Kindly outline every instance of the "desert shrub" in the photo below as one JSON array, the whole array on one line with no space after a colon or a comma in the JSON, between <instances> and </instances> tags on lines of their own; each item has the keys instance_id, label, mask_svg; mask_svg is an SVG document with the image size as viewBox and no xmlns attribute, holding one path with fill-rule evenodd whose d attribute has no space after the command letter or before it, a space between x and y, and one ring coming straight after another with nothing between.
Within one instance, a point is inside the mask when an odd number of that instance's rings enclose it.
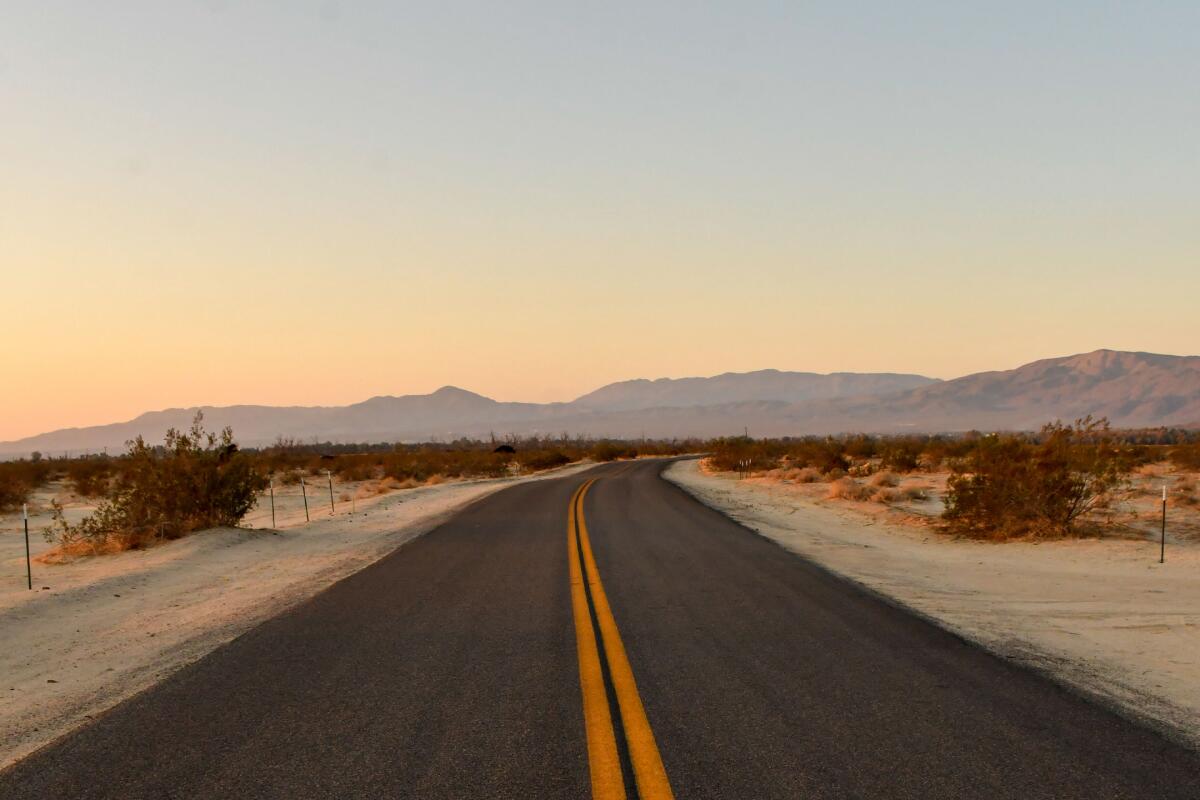
<instances>
[{"instance_id":1,"label":"desert shrub","mask_svg":"<svg viewBox=\"0 0 1200 800\"><path fill-rule=\"evenodd\" d=\"M946 435L938 435L930 437L925 442L921 456L921 464L928 469L935 470L944 466L949 462L966 457L974 448L983 435L975 431L966 434L954 436Z\"/></svg>"},{"instance_id":2,"label":"desert shrub","mask_svg":"<svg viewBox=\"0 0 1200 800\"><path fill-rule=\"evenodd\" d=\"M723 471L748 470L755 471L764 471L778 468L784 463L785 447L782 442L755 440L744 437L733 437L714 440L710 445L711 453L709 460L710 467Z\"/></svg>"},{"instance_id":3,"label":"desert shrub","mask_svg":"<svg viewBox=\"0 0 1200 800\"><path fill-rule=\"evenodd\" d=\"M987 538L1045 534L1065 536L1077 532L1077 524L1112 492L1124 484L1131 465L1125 449L1111 433L1107 421L1087 417L1070 426L1057 423L1045 426L1036 438L1011 435L982 437L967 456L954 464L947 486L945 519L950 529L966 535Z\"/></svg>"},{"instance_id":4,"label":"desert shrub","mask_svg":"<svg viewBox=\"0 0 1200 800\"><path fill-rule=\"evenodd\" d=\"M919 465L919 469L928 472L936 472L942 469L944 462L943 457L940 453L927 451L921 454Z\"/></svg>"},{"instance_id":5,"label":"desert shrub","mask_svg":"<svg viewBox=\"0 0 1200 800\"><path fill-rule=\"evenodd\" d=\"M340 455L335 458L331 469L338 476L340 480L357 482L374 479L380 470L377 457L367 454L355 454L353 455Z\"/></svg>"},{"instance_id":6,"label":"desert shrub","mask_svg":"<svg viewBox=\"0 0 1200 800\"><path fill-rule=\"evenodd\" d=\"M18 508L25 503L32 488L22 479L10 470L0 470L0 509L5 511Z\"/></svg>"},{"instance_id":7,"label":"desert shrub","mask_svg":"<svg viewBox=\"0 0 1200 800\"><path fill-rule=\"evenodd\" d=\"M54 468L38 454L37 458L0 462L0 510L9 510L17 508L27 501L30 493L50 479Z\"/></svg>"},{"instance_id":8,"label":"desert shrub","mask_svg":"<svg viewBox=\"0 0 1200 800\"><path fill-rule=\"evenodd\" d=\"M66 474L78 494L85 497L96 497L104 495L108 489L113 470L112 460L104 456L96 456L74 459L68 462L66 466Z\"/></svg>"},{"instance_id":9,"label":"desert shrub","mask_svg":"<svg viewBox=\"0 0 1200 800\"><path fill-rule=\"evenodd\" d=\"M637 448L608 440L596 443L591 449L590 455L593 460L600 462L607 462L623 458L635 458L638 454Z\"/></svg>"},{"instance_id":10,"label":"desert shrub","mask_svg":"<svg viewBox=\"0 0 1200 800\"><path fill-rule=\"evenodd\" d=\"M538 471L560 466L570 463L572 459L569 455L557 449L540 449L529 451L519 451L516 455L516 460L523 471Z\"/></svg>"},{"instance_id":11,"label":"desert shrub","mask_svg":"<svg viewBox=\"0 0 1200 800\"><path fill-rule=\"evenodd\" d=\"M844 472L850 468L851 462L843 450L843 442L831 437L827 437L823 439L812 439L806 440L792 450L792 458L796 463L817 469L823 473L828 473L838 470Z\"/></svg>"},{"instance_id":12,"label":"desert shrub","mask_svg":"<svg viewBox=\"0 0 1200 800\"><path fill-rule=\"evenodd\" d=\"M902 487L900 491L904 499L912 501L924 501L929 499L931 490L929 486L919 484Z\"/></svg>"},{"instance_id":13,"label":"desert shrub","mask_svg":"<svg viewBox=\"0 0 1200 800\"><path fill-rule=\"evenodd\" d=\"M864 501L870 499L873 494L872 490L852 478L844 477L836 480L831 484L828 495L828 499L839 499L857 501Z\"/></svg>"},{"instance_id":14,"label":"desert shrub","mask_svg":"<svg viewBox=\"0 0 1200 800\"><path fill-rule=\"evenodd\" d=\"M898 437L889 439L880 447L881 465L884 469L896 472L903 473L911 472L919 468L926 441L915 437Z\"/></svg>"},{"instance_id":15,"label":"desert shrub","mask_svg":"<svg viewBox=\"0 0 1200 800\"><path fill-rule=\"evenodd\" d=\"M844 439L842 448L845 455L852 458L861 459L872 459L878 454L878 438L862 434L857 434Z\"/></svg>"},{"instance_id":16,"label":"desert shrub","mask_svg":"<svg viewBox=\"0 0 1200 800\"><path fill-rule=\"evenodd\" d=\"M1169 457L1176 469L1188 471L1200 471L1200 442L1191 443L1178 445L1170 450Z\"/></svg>"},{"instance_id":17,"label":"desert shrub","mask_svg":"<svg viewBox=\"0 0 1200 800\"><path fill-rule=\"evenodd\" d=\"M511 459L509 455L480 448L461 450L451 450L428 446L400 447L380 459L383 476L400 481L411 480L421 483L427 482L435 476L445 479L499 477L509 474L508 466Z\"/></svg>"},{"instance_id":18,"label":"desert shrub","mask_svg":"<svg viewBox=\"0 0 1200 800\"><path fill-rule=\"evenodd\" d=\"M81 543L90 545L94 552L129 549L146 545L157 538L177 538L202 528L236 525L256 502L257 493L265 487L266 479L255 469L249 457L239 452L228 427L218 435L204 431L202 414L198 413L189 432L168 430L163 447L150 446L140 437L129 443L122 471L95 512L74 525L66 523L60 507L56 507L56 525L52 532L63 546Z\"/></svg>"}]
</instances>

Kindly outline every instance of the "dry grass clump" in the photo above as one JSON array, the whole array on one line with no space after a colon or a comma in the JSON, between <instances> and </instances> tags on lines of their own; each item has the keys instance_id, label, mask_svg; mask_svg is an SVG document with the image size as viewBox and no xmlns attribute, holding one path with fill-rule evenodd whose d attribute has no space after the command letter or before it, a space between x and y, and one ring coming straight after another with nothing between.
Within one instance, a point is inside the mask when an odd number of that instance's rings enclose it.
<instances>
[{"instance_id":1,"label":"dry grass clump","mask_svg":"<svg viewBox=\"0 0 1200 800\"><path fill-rule=\"evenodd\" d=\"M50 565L68 563L76 559L91 556L115 554L130 548L114 536L98 539L79 539L63 542L32 559L39 563Z\"/></svg>"},{"instance_id":2,"label":"dry grass clump","mask_svg":"<svg viewBox=\"0 0 1200 800\"><path fill-rule=\"evenodd\" d=\"M384 495L393 491L416 488L427 484L423 482L408 478L401 480L389 477L386 477L371 481L366 481L357 486L353 495L355 499L367 499Z\"/></svg>"},{"instance_id":3,"label":"dry grass clump","mask_svg":"<svg viewBox=\"0 0 1200 800\"><path fill-rule=\"evenodd\" d=\"M1186 475L1177 479L1169 491L1169 505L1178 507L1193 508L1200 506L1200 495L1197 491L1197 480L1192 476Z\"/></svg>"},{"instance_id":4,"label":"dry grass clump","mask_svg":"<svg viewBox=\"0 0 1200 800\"><path fill-rule=\"evenodd\" d=\"M831 483L827 499L836 499L856 501L865 501L871 499L873 493L870 488L849 477L841 477Z\"/></svg>"},{"instance_id":5,"label":"dry grass clump","mask_svg":"<svg viewBox=\"0 0 1200 800\"><path fill-rule=\"evenodd\" d=\"M822 476L819 471L809 467L799 468L793 468L776 469L768 473L769 476L794 483L807 484L819 482Z\"/></svg>"},{"instance_id":6,"label":"dry grass clump","mask_svg":"<svg viewBox=\"0 0 1200 800\"><path fill-rule=\"evenodd\" d=\"M1200 497L1193 493L1180 493L1169 497L1168 505L1172 507L1195 508L1200 506Z\"/></svg>"},{"instance_id":7,"label":"dry grass clump","mask_svg":"<svg viewBox=\"0 0 1200 800\"><path fill-rule=\"evenodd\" d=\"M902 487L894 484L885 483L877 487L869 499L873 502L887 504L894 504L906 502L923 501L928 500L931 487L924 484L914 484Z\"/></svg>"},{"instance_id":8,"label":"dry grass clump","mask_svg":"<svg viewBox=\"0 0 1200 800\"><path fill-rule=\"evenodd\" d=\"M897 489L884 486L875 490L869 499L873 502L884 504L893 504L903 500L903 494Z\"/></svg>"},{"instance_id":9,"label":"dry grass clump","mask_svg":"<svg viewBox=\"0 0 1200 800\"><path fill-rule=\"evenodd\" d=\"M932 488L925 484L913 484L904 487L900 490L904 498L909 501L925 501L931 498Z\"/></svg>"},{"instance_id":10,"label":"dry grass clump","mask_svg":"<svg viewBox=\"0 0 1200 800\"><path fill-rule=\"evenodd\" d=\"M899 479L894 473L885 470L874 474L870 477L869 484L875 487L895 487L899 485Z\"/></svg>"}]
</instances>

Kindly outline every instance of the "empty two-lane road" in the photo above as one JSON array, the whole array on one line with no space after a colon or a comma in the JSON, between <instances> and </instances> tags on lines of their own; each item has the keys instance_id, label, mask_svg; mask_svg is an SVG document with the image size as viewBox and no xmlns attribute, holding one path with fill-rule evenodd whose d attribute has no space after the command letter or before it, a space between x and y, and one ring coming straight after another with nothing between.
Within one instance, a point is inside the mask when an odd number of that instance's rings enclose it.
<instances>
[{"instance_id":1,"label":"empty two-lane road","mask_svg":"<svg viewBox=\"0 0 1200 800\"><path fill-rule=\"evenodd\" d=\"M0 798L600 798L1142 798L1200 798L1200 757L897 609L738 526L661 479L662 461L601 466L582 475L515 486L473 504L436 530L229 644L0 775Z\"/></svg>"}]
</instances>

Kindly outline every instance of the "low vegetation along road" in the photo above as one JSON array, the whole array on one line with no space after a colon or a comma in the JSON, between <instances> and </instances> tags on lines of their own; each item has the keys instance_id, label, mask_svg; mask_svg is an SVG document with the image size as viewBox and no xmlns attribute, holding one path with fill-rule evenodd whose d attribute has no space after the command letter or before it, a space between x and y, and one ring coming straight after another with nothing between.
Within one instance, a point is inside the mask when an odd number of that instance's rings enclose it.
<instances>
[{"instance_id":1,"label":"low vegetation along road","mask_svg":"<svg viewBox=\"0 0 1200 800\"><path fill-rule=\"evenodd\" d=\"M1200 757L863 591L740 527L658 477L664 462L643 461L602 466L578 476L518 485L475 503L438 529L250 632L0 775L0 798L181 797L644 798L1200 798Z\"/></svg>"}]
</instances>

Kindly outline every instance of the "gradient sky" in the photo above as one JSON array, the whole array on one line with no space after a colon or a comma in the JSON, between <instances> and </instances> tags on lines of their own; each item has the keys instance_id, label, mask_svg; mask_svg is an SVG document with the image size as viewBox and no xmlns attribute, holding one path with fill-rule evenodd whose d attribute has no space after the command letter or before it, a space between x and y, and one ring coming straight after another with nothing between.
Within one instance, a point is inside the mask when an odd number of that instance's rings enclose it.
<instances>
[{"instance_id":1,"label":"gradient sky","mask_svg":"<svg viewBox=\"0 0 1200 800\"><path fill-rule=\"evenodd\" d=\"M1103 347L1200 354L1200 4L1065 2L656 3L14 2L0 0L0 270L4 295L0 440L54 428L122 420L148 409L206 403L338 404L455 384L504 400L565 400L611 380L759 369L905 371L947 377Z\"/></svg>"}]
</instances>

